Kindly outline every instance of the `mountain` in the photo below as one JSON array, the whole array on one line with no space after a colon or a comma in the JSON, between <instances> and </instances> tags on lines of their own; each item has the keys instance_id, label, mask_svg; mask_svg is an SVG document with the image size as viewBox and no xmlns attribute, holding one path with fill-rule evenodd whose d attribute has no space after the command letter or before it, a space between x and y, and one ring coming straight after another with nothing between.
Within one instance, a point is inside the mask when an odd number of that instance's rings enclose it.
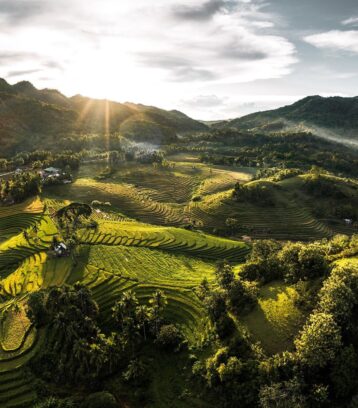
<instances>
[{"instance_id":1,"label":"mountain","mask_svg":"<svg viewBox=\"0 0 358 408\"><path fill-rule=\"evenodd\" d=\"M19 151L32 150L39 148L54 148L63 140L67 138L76 138L76 135L93 134L102 135L108 133L118 133L134 141L149 142L156 144L163 144L175 141L181 133L201 131L209 129L206 125L187 116L176 110L168 111L154 107L130 103L118 103L113 101L93 99L77 95L70 98L53 89L37 89L29 81L22 81L14 85L8 84L4 79L0 79L0 134L1 156L13 154Z\"/></svg>"},{"instance_id":2,"label":"mountain","mask_svg":"<svg viewBox=\"0 0 358 408\"><path fill-rule=\"evenodd\" d=\"M291 105L277 109L255 113L239 118L230 121L221 125L225 127L232 127L242 129L256 129L269 132L289 129L293 127L306 127L315 130L320 130L324 129L342 136L342 135L355 140L358 128L358 97L347 98L341 97L333 97L309 96Z\"/></svg>"}]
</instances>

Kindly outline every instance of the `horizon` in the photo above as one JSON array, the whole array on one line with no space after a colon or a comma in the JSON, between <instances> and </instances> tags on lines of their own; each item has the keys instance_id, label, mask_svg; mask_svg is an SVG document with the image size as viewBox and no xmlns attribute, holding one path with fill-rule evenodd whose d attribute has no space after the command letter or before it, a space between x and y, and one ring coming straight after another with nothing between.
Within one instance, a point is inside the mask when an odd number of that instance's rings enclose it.
<instances>
[{"instance_id":1,"label":"horizon","mask_svg":"<svg viewBox=\"0 0 358 408\"><path fill-rule=\"evenodd\" d=\"M179 110L194 118L205 121L226 120L252 113L288 105L309 95L353 97L358 85L358 74L355 69L358 61L358 17L355 0L344 0L338 4L332 0L304 0L298 4L281 0L266 2L259 0L158 0L149 7L144 0L140 0L133 4L128 0L118 3L113 0L100 1L96 0L88 4L83 0L60 0L54 3L48 0L0 0L0 45L1 76L11 83L27 80L39 89L48 88L56 89L68 97L79 94L92 98L131 102L160 107L167 110Z\"/></svg>"},{"instance_id":2,"label":"horizon","mask_svg":"<svg viewBox=\"0 0 358 408\"><path fill-rule=\"evenodd\" d=\"M73 98L77 96L97 100L104 101L108 101L113 103L124 104L129 104L149 106L160 109L167 110L167 109L160 106L152 105L148 105L144 104L139 101L121 101L104 98L97 98L82 94L76 93L72 95L68 95L64 94L61 90L54 88L37 88L32 82L25 79L14 83L10 83L6 78L0 78L6 81L9 85L14 86L20 83L25 82L29 83L34 86L36 90L41 91L48 90L57 91L63 95L68 98ZM225 118L217 119L203 119L191 116L187 114L187 112L180 110L180 112L185 114L191 118L198 121L205 122L209 122L230 121L239 118L243 117L252 113L259 113L267 110L254 111L247 114ZM292 102L294 103L306 98L321 97L321 98L338 97L345 97L340 95L324 96L318 94L316 95L307 95L303 96L299 99ZM276 108L272 108L272 110L291 105L290 102L289 104L277 106ZM167 111L179 111L174 107ZM355 98L358 96L351 96L351 98Z\"/></svg>"}]
</instances>

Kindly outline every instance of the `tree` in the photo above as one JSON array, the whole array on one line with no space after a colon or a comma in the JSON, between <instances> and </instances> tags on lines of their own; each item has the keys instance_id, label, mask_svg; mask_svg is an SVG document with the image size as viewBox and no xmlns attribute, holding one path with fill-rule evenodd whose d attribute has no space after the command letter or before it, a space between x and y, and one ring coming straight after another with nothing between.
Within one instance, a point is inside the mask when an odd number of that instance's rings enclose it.
<instances>
[{"instance_id":1,"label":"tree","mask_svg":"<svg viewBox=\"0 0 358 408\"><path fill-rule=\"evenodd\" d=\"M145 340L147 339L146 331L146 327L149 322L150 316L150 311L147 305L138 305L136 309L136 318L138 322L142 329L144 341Z\"/></svg>"},{"instance_id":2,"label":"tree","mask_svg":"<svg viewBox=\"0 0 358 408\"><path fill-rule=\"evenodd\" d=\"M354 269L337 267L332 272L329 278L325 280L319 294L319 299L318 308L327 313L332 314L335 318L336 322L343 326L350 320L352 311L357 302L357 293L355 293L358 283L358 277Z\"/></svg>"},{"instance_id":3,"label":"tree","mask_svg":"<svg viewBox=\"0 0 358 408\"><path fill-rule=\"evenodd\" d=\"M162 325L157 336L156 343L158 344L165 349L173 350L180 346L184 338L183 334L180 331L174 324L170 324L166 325Z\"/></svg>"},{"instance_id":4,"label":"tree","mask_svg":"<svg viewBox=\"0 0 358 408\"><path fill-rule=\"evenodd\" d=\"M133 385L137 387L146 382L148 378L148 371L146 365L139 359L137 358L130 361L125 371L122 376L125 381L128 382L132 383Z\"/></svg>"},{"instance_id":5,"label":"tree","mask_svg":"<svg viewBox=\"0 0 358 408\"><path fill-rule=\"evenodd\" d=\"M240 312L246 312L252 309L252 308L257 302L257 290L255 285L243 281L237 278L230 286L227 292L227 298L230 310L237 314Z\"/></svg>"},{"instance_id":6,"label":"tree","mask_svg":"<svg viewBox=\"0 0 358 408\"><path fill-rule=\"evenodd\" d=\"M306 365L311 367L315 366L320 367L325 367L328 363L334 359L342 343L340 329L331 314L320 312L312 314L295 342L297 354L301 362Z\"/></svg>"},{"instance_id":7,"label":"tree","mask_svg":"<svg viewBox=\"0 0 358 408\"><path fill-rule=\"evenodd\" d=\"M84 403L84 408L117 408L118 404L115 398L112 394L107 391L103 391L101 392L97 392L89 395L86 399Z\"/></svg>"},{"instance_id":8,"label":"tree","mask_svg":"<svg viewBox=\"0 0 358 408\"><path fill-rule=\"evenodd\" d=\"M357 388L358 382L357 377L358 371L357 354L352 345L344 347L339 353L333 363L332 369L330 373L330 378L333 386L334 394L336 397L345 399L352 396Z\"/></svg>"},{"instance_id":9,"label":"tree","mask_svg":"<svg viewBox=\"0 0 358 408\"><path fill-rule=\"evenodd\" d=\"M207 295L208 297L208 295L210 291L210 286L208 281L206 277L204 278L203 278L201 282L196 289L196 292L198 296L201 300L204 300Z\"/></svg>"},{"instance_id":10,"label":"tree","mask_svg":"<svg viewBox=\"0 0 358 408\"><path fill-rule=\"evenodd\" d=\"M150 307L151 319L154 325L154 331L157 336L159 332L159 327L161 319L161 314L165 308L167 304L167 299L164 293L160 290L156 290L153 294L151 298L149 300Z\"/></svg>"},{"instance_id":11,"label":"tree","mask_svg":"<svg viewBox=\"0 0 358 408\"><path fill-rule=\"evenodd\" d=\"M301 247L299 252L298 261L300 265L300 277L304 279L312 279L324 275L328 270L328 266L326 261L325 256L321 248L316 245L312 244L310 245L306 245Z\"/></svg>"},{"instance_id":12,"label":"tree","mask_svg":"<svg viewBox=\"0 0 358 408\"><path fill-rule=\"evenodd\" d=\"M279 383L274 383L270 385L266 385L261 387L259 396L260 404L260 408L308 408L308 402L306 397L303 391L301 382L296 378L290 380Z\"/></svg>"},{"instance_id":13,"label":"tree","mask_svg":"<svg viewBox=\"0 0 358 408\"><path fill-rule=\"evenodd\" d=\"M215 272L216 278L220 287L225 290L229 289L234 280L234 273L231 265L225 261L222 261L217 264L216 270Z\"/></svg>"},{"instance_id":14,"label":"tree","mask_svg":"<svg viewBox=\"0 0 358 408\"><path fill-rule=\"evenodd\" d=\"M39 292L34 292L30 294L27 302L27 308L26 312L27 316L32 323L34 323L37 328L43 326L47 323L48 317L48 313L45 306L45 300L46 296L44 291L37 291Z\"/></svg>"},{"instance_id":15,"label":"tree","mask_svg":"<svg viewBox=\"0 0 358 408\"><path fill-rule=\"evenodd\" d=\"M223 339L228 336L234 331L235 327L234 323L232 319L228 314L226 298L225 292L221 290L217 290L212 292L205 298L204 303L209 317L214 326L219 337Z\"/></svg>"}]
</instances>

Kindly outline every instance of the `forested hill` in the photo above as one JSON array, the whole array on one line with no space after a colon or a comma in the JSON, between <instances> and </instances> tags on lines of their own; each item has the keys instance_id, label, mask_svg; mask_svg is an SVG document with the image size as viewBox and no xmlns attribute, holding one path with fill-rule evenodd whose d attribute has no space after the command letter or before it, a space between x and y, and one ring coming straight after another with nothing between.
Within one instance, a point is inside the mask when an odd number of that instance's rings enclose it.
<instances>
[{"instance_id":1,"label":"forested hill","mask_svg":"<svg viewBox=\"0 0 358 408\"><path fill-rule=\"evenodd\" d=\"M348 135L356 133L358 129L358 97L347 98L339 97L333 97L309 96L291 105L274 110L265 111L251 114L243 117L232 120L223 124L224 127L234 127L244 129L260 128L264 130L279 130L288 127L302 125L340 131Z\"/></svg>"},{"instance_id":2,"label":"forested hill","mask_svg":"<svg viewBox=\"0 0 358 408\"><path fill-rule=\"evenodd\" d=\"M78 135L104 134L110 132L119 132L124 136L137 141L159 144L175 141L178 135L185 132L202 131L207 129L206 125L192 119L178 111L167 111L153 107L128 103L123 104L110 101L87 98L79 95L68 98L56 90L50 89L37 90L30 82L23 81L13 85L8 84L4 79L0 79L0 133L1 157L21 151L39 148L50 148L56 145L66 148L65 143L60 143L67 138L74 138Z\"/></svg>"}]
</instances>

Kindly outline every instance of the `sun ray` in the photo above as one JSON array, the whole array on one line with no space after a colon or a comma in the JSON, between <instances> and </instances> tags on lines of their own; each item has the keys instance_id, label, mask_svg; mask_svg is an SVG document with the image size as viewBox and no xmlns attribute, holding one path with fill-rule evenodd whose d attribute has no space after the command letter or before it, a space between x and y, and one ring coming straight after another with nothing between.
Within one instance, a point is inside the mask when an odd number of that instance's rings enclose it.
<instances>
[{"instance_id":1,"label":"sun ray","mask_svg":"<svg viewBox=\"0 0 358 408\"><path fill-rule=\"evenodd\" d=\"M109 151L110 146L109 145L110 124L110 104L108 100L106 98L104 105L104 125L106 146L107 151Z\"/></svg>"},{"instance_id":2,"label":"sun ray","mask_svg":"<svg viewBox=\"0 0 358 408\"><path fill-rule=\"evenodd\" d=\"M94 102L94 100L92 99L88 99L88 100L81 111L77 119L77 125L81 124L83 121L87 116Z\"/></svg>"}]
</instances>

